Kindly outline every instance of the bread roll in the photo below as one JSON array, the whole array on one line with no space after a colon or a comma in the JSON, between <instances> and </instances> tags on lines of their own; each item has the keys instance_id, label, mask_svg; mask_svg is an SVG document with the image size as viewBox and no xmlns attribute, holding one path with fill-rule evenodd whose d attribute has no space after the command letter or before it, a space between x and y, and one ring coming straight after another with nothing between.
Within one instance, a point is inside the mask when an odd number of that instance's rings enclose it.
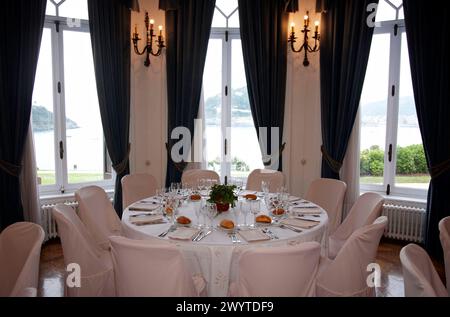
<instances>
[{"instance_id":1,"label":"bread roll","mask_svg":"<svg viewBox=\"0 0 450 317\"><path fill-rule=\"evenodd\" d=\"M226 219L225 219L221 221L220 224L221 227L227 229L233 229L234 227L234 222L230 220Z\"/></svg>"},{"instance_id":2,"label":"bread roll","mask_svg":"<svg viewBox=\"0 0 450 317\"><path fill-rule=\"evenodd\" d=\"M177 222L180 224L184 224L184 225L192 223L191 222L191 221L188 217L182 216L181 216L177 218Z\"/></svg>"},{"instance_id":3,"label":"bread roll","mask_svg":"<svg viewBox=\"0 0 450 317\"><path fill-rule=\"evenodd\" d=\"M286 211L282 208L278 208L276 209L275 209L271 212L275 215L283 215L285 212Z\"/></svg>"},{"instance_id":4,"label":"bread roll","mask_svg":"<svg viewBox=\"0 0 450 317\"><path fill-rule=\"evenodd\" d=\"M271 223L272 221L271 217L264 215L260 215L255 218L256 223L257 222L262 223Z\"/></svg>"},{"instance_id":5,"label":"bread roll","mask_svg":"<svg viewBox=\"0 0 450 317\"><path fill-rule=\"evenodd\" d=\"M251 200L256 200L257 198L258 197L254 194L248 194L244 196L246 199Z\"/></svg>"},{"instance_id":6,"label":"bread roll","mask_svg":"<svg viewBox=\"0 0 450 317\"><path fill-rule=\"evenodd\" d=\"M197 194L194 194L190 196L190 198L192 201L196 201L201 200L201 196Z\"/></svg>"}]
</instances>

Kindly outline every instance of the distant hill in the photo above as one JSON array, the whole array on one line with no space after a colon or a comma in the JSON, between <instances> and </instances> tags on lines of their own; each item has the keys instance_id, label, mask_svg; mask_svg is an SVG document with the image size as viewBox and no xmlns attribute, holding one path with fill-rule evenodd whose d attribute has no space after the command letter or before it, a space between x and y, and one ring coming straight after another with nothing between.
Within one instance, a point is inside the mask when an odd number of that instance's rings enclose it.
<instances>
[{"instance_id":1,"label":"distant hill","mask_svg":"<svg viewBox=\"0 0 450 317\"><path fill-rule=\"evenodd\" d=\"M383 122L386 122L386 101L378 101L369 103L363 105L362 109L362 124L366 126L376 126ZM404 97L399 99L399 124L402 126L417 126L417 118L414 99L413 97Z\"/></svg>"},{"instance_id":2,"label":"distant hill","mask_svg":"<svg viewBox=\"0 0 450 317\"><path fill-rule=\"evenodd\" d=\"M41 132L50 131L54 129L53 118L53 113L49 111L43 106L33 105L32 108L32 120L33 132ZM79 128L76 122L68 118L66 120L66 129L75 129Z\"/></svg>"}]
</instances>

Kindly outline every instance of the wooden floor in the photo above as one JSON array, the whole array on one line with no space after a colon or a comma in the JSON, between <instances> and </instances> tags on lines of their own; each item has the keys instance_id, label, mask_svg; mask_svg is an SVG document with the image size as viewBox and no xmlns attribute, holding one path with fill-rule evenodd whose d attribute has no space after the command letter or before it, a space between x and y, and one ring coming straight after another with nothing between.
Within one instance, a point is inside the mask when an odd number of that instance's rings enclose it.
<instances>
[{"instance_id":1,"label":"wooden floor","mask_svg":"<svg viewBox=\"0 0 450 317\"><path fill-rule=\"evenodd\" d=\"M381 287L377 288L377 297L403 297L404 293L402 271L399 255L401 248L406 244L401 242L390 240L382 240L379 247L376 262L381 266ZM63 258L63 254L60 242L56 239L48 242L42 247L38 296L51 297L59 297L64 295L64 286L65 274ZM443 281L445 280L445 276L443 263L437 261L433 261L437 270Z\"/></svg>"}]
</instances>

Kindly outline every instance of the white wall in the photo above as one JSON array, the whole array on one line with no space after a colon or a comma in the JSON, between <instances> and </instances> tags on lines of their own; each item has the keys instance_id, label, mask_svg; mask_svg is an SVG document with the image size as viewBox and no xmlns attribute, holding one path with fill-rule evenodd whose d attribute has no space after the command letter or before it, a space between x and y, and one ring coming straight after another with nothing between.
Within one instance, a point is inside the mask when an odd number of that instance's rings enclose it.
<instances>
[{"instance_id":1,"label":"white wall","mask_svg":"<svg viewBox=\"0 0 450 317\"><path fill-rule=\"evenodd\" d=\"M313 180L320 177L321 165L321 156L320 147L322 143L321 134L320 93L320 79L319 52L307 55L311 64L307 67L303 66L304 53L293 53L289 47L288 52L288 60L287 83L285 124L284 135L287 142L283 160L284 164L284 170L290 192L303 196ZM299 11L290 15L289 30L291 22L295 22L296 37L301 37L300 28L303 24L303 16L309 10L311 25L316 20L320 20L320 14L315 14L315 0L304 0L299 2ZM296 48L301 44L297 39Z\"/></svg>"},{"instance_id":2,"label":"white wall","mask_svg":"<svg viewBox=\"0 0 450 317\"><path fill-rule=\"evenodd\" d=\"M303 53L293 54L289 49L288 58L287 91L286 95L285 138L287 144L284 154L284 168L289 189L293 194L304 195L311 181L320 177L321 159L320 149L321 141L320 106L320 90L319 53L310 54L311 65L307 67L302 66L303 58ZM145 172L155 175L161 185L165 179L166 159L166 152L165 148L167 115L166 92L165 56L151 58L152 65L148 68L143 66L144 56L138 56L132 52L131 78L131 128L130 132L132 145L131 158L131 169L132 173ZM141 13L132 13L132 29L138 23L138 30L142 33L145 10L155 19L155 25L164 24L164 12L158 9L158 0L140 0ZM303 15L309 9L312 23L321 16L315 14L315 0L302 0L300 4L300 11L290 16L296 24L296 33L301 35L299 27L303 24Z\"/></svg>"},{"instance_id":3,"label":"white wall","mask_svg":"<svg viewBox=\"0 0 450 317\"><path fill-rule=\"evenodd\" d=\"M167 109L166 102L166 82L165 51L160 57L151 57L151 66L146 68L143 64L146 56L139 56L132 51L131 56L131 114L130 137L132 145L131 150L130 167L132 173L149 173L155 176L161 186L165 180L166 158L166 152L165 148L166 136ZM141 39L143 36L145 11L148 11L151 18L155 19L155 28L157 31L158 25L163 25L165 30L164 11L158 10L158 0L140 0L140 13L133 12L131 20L133 33L135 24L137 24ZM140 40L140 50L144 46L143 40Z\"/></svg>"}]
</instances>

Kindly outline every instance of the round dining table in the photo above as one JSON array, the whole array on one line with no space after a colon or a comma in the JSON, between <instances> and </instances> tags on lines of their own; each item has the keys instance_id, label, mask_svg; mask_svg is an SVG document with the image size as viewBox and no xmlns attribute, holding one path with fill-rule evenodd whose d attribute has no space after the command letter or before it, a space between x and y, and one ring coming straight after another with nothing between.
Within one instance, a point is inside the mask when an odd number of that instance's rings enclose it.
<instances>
[{"instance_id":1,"label":"round dining table","mask_svg":"<svg viewBox=\"0 0 450 317\"><path fill-rule=\"evenodd\" d=\"M160 216L160 221L153 223L140 222L137 220L162 214L159 197L149 197L129 206L124 211L122 217L123 235L129 238L143 240L141 239L171 242L178 246L186 260L188 267L194 275L201 276L206 282L206 295L214 297L224 297L228 295L229 284L237 279L239 255L248 248L267 247L292 246L300 243L314 241L319 242L322 247L322 255L326 256L328 251L328 238L327 234L328 218L327 213L320 207L297 197L290 196L288 213L282 217L274 217L258 193L260 202L258 215L263 214L271 216L273 222L264 226L244 227L244 214L235 212L233 208L226 212L218 213L212 222L212 227L208 219L200 215L202 223L206 223L207 227L197 229L198 219L195 212L196 203L185 199L178 209L176 217L184 216L191 220L190 226L173 225L170 218ZM314 224L314 226L301 228L293 226L283 226L279 224L293 219L300 219ZM227 230L222 230L219 224L223 219L228 219L239 225L231 232ZM265 238L260 241L247 241L244 237L249 237L248 233L260 236L262 232ZM187 232L189 237L177 237L177 232L186 233L186 228L190 229L193 234ZM254 224L254 214L250 213L247 217L249 226ZM238 204L246 204L245 200Z\"/></svg>"}]
</instances>

